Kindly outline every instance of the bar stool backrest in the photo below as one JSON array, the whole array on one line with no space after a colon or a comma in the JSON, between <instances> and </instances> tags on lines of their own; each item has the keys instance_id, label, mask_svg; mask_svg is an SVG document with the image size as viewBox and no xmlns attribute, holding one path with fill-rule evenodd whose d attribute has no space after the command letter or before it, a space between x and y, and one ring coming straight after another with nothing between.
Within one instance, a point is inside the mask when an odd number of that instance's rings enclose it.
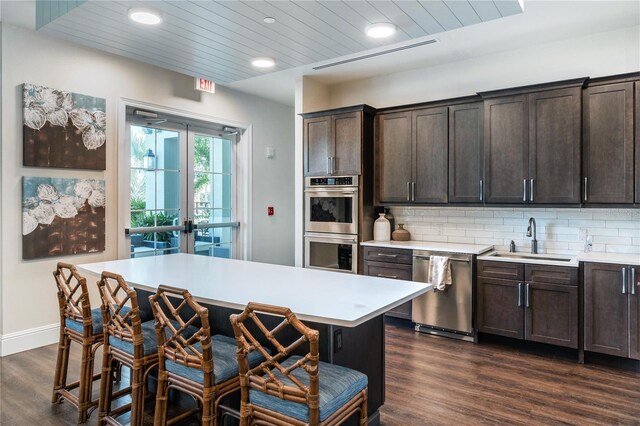
<instances>
[{"instance_id":1,"label":"bar stool backrest","mask_svg":"<svg viewBox=\"0 0 640 426\"><path fill-rule=\"evenodd\" d=\"M75 266L62 262L58 262L56 270L53 273L56 283L58 289L57 294L59 305L61 324L63 327L66 319L83 323L83 337L91 337L93 334L93 327L90 302L87 288L86 279L79 274Z\"/></svg>"},{"instance_id":2,"label":"bar stool backrest","mask_svg":"<svg viewBox=\"0 0 640 426\"><path fill-rule=\"evenodd\" d=\"M161 285L155 294L149 297L150 302L155 319L156 334L158 343L160 362L164 370L165 360L170 360L184 366L202 370L204 374L204 388L213 387L215 382L210 329L208 317L208 309L200 305L187 290ZM189 315L191 311L195 313L185 321L182 316ZM194 333L194 327L200 322L200 328Z\"/></svg>"},{"instance_id":3,"label":"bar stool backrest","mask_svg":"<svg viewBox=\"0 0 640 426\"><path fill-rule=\"evenodd\" d=\"M101 276L98 286L102 302L102 314L105 334L114 337L123 341L133 343L134 349L134 358L144 358L143 338L141 324L140 311L137 299L137 293L127 285L125 281L120 275L104 271ZM105 339L106 346L108 339Z\"/></svg>"},{"instance_id":4,"label":"bar stool backrest","mask_svg":"<svg viewBox=\"0 0 640 426\"><path fill-rule=\"evenodd\" d=\"M287 308L250 302L242 313L230 316L238 347L238 361L240 376L241 396L243 403L249 403L248 394L250 388L292 402L306 404L309 408L309 414L310 424L318 424L319 414L318 344L319 332L306 326ZM245 324L249 318L275 348L277 352L269 353L249 330ZM276 335L289 326L293 327L301 336L293 342L285 347L276 340ZM280 364L297 348L305 342L309 342L309 352L304 356L288 367L284 367ZM270 331L259 318L257 313L262 313L284 317L283 321ZM265 357L265 361L253 368L249 369L248 355L252 350L257 350ZM309 382L308 386L292 374L298 368L302 369L309 375ZM281 379L287 379L287 384Z\"/></svg>"}]
</instances>

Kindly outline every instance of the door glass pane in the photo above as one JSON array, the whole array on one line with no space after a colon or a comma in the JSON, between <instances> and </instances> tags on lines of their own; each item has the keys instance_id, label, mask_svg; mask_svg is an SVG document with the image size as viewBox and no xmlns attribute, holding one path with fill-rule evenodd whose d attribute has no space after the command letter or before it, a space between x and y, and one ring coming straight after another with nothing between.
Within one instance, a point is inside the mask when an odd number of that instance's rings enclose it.
<instances>
[{"instance_id":1,"label":"door glass pane","mask_svg":"<svg viewBox=\"0 0 640 426\"><path fill-rule=\"evenodd\" d=\"M180 210L180 133L176 131L137 125L130 125L131 148L130 159L130 194L131 228L147 228L178 225L181 217ZM165 231L163 232L143 232L131 235L131 257L140 257L179 252L181 233L177 231Z\"/></svg>"},{"instance_id":2,"label":"door glass pane","mask_svg":"<svg viewBox=\"0 0 640 426\"><path fill-rule=\"evenodd\" d=\"M227 223L233 221L233 178L232 171L233 157L232 144L230 140L203 134L194 134L194 199L194 220L197 225L203 225L209 223ZM230 227L226 228L199 228L196 232L193 250L195 254L210 256L232 258L232 252L234 229Z\"/></svg>"},{"instance_id":3,"label":"door glass pane","mask_svg":"<svg viewBox=\"0 0 640 426\"><path fill-rule=\"evenodd\" d=\"M310 203L311 207L310 214L310 221L315 222L351 223L353 222L352 212L353 197L310 197Z\"/></svg>"},{"instance_id":4,"label":"door glass pane","mask_svg":"<svg viewBox=\"0 0 640 426\"><path fill-rule=\"evenodd\" d=\"M309 244L310 255L309 253L309 266L314 267L328 269L343 270L352 271L352 260L353 245L349 244L330 243L317 241L311 241Z\"/></svg>"}]
</instances>

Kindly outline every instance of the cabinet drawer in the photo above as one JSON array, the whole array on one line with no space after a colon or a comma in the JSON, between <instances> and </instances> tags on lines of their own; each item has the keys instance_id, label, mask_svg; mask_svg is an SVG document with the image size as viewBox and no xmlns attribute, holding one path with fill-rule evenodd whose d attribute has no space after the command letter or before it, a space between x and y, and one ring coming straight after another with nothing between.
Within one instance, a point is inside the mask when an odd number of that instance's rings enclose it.
<instances>
[{"instance_id":1,"label":"cabinet drawer","mask_svg":"<svg viewBox=\"0 0 640 426\"><path fill-rule=\"evenodd\" d=\"M503 279L516 280L516 281L523 280L524 276L524 265L520 263L485 261L477 261L477 276Z\"/></svg>"},{"instance_id":2,"label":"cabinet drawer","mask_svg":"<svg viewBox=\"0 0 640 426\"><path fill-rule=\"evenodd\" d=\"M368 261L373 261L393 263L405 264L412 265L412 250L402 249L396 249L373 247L364 246L364 259Z\"/></svg>"},{"instance_id":3,"label":"cabinet drawer","mask_svg":"<svg viewBox=\"0 0 640 426\"><path fill-rule=\"evenodd\" d=\"M365 275L387 278L406 280L412 280L412 265L396 264L384 262L367 261L365 264Z\"/></svg>"},{"instance_id":4,"label":"cabinet drawer","mask_svg":"<svg viewBox=\"0 0 640 426\"><path fill-rule=\"evenodd\" d=\"M573 268L558 266L536 265L526 265L525 270L525 280L529 282L547 283L554 284L577 286L578 284L578 268Z\"/></svg>"}]
</instances>

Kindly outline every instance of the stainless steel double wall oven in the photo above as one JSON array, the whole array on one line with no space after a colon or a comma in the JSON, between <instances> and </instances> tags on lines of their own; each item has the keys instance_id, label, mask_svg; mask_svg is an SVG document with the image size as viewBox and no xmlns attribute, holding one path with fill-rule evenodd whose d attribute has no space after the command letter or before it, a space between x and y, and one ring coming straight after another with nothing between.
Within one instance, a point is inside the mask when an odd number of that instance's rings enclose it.
<instances>
[{"instance_id":1,"label":"stainless steel double wall oven","mask_svg":"<svg viewBox=\"0 0 640 426\"><path fill-rule=\"evenodd\" d=\"M357 273L358 265L358 233L359 201L358 176L332 176L330 177L309 177L305 179L305 267L346 272L351 273Z\"/></svg>"}]
</instances>

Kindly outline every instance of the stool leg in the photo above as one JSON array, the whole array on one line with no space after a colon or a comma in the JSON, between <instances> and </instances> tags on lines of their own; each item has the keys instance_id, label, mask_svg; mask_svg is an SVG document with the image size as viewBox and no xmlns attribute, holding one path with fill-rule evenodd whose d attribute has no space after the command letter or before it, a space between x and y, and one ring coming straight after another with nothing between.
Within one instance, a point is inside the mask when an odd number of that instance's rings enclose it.
<instances>
[{"instance_id":1,"label":"stool leg","mask_svg":"<svg viewBox=\"0 0 640 426\"><path fill-rule=\"evenodd\" d=\"M168 402L168 373L164 370L159 370L158 373L157 392L156 399L156 405L154 415L154 426L162 426L166 425L167 420L166 418L167 414Z\"/></svg>"},{"instance_id":2,"label":"stool leg","mask_svg":"<svg viewBox=\"0 0 640 426\"><path fill-rule=\"evenodd\" d=\"M209 398L205 397L203 400L202 418L201 422L202 426L217 426L217 413L214 406L215 404L215 399L210 397Z\"/></svg>"},{"instance_id":3,"label":"stool leg","mask_svg":"<svg viewBox=\"0 0 640 426\"><path fill-rule=\"evenodd\" d=\"M360 407L360 426L366 426L368 422L368 408L367 403L368 395L368 391L366 388L363 392L363 400Z\"/></svg>"},{"instance_id":4,"label":"stool leg","mask_svg":"<svg viewBox=\"0 0 640 426\"><path fill-rule=\"evenodd\" d=\"M52 398L52 403L58 403L62 400L58 392L59 390L65 387L66 379L66 374L68 363L70 338L69 340L64 332L64 328L62 325L58 345L56 367L54 375L54 382Z\"/></svg>"},{"instance_id":5,"label":"stool leg","mask_svg":"<svg viewBox=\"0 0 640 426\"><path fill-rule=\"evenodd\" d=\"M112 364L112 357L106 344L103 353L103 362L101 376L101 384L99 402L99 415L98 424L101 425L105 424L104 417L110 412L112 388L111 372Z\"/></svg>"},{"instance_id":6,"label":"stool leg","mask_svg":"<svg viewBox=\"0 0 640 426\"><path fill-rule=\"evenodd\" d=\"M250 413L245 402L241 400L240 413L240 426L246 426L250 425Z\"/></svg>"},{"instance_id":7,"label":"stool leg","mask_svg":"<svg viewBox=\"0 0 640 426\"><path fill-rule=\"evenodd\" d=\"M144 395L145 390L144 381L144 369L139 366L135 366L132 370L132 375L131 396L132 400L131 407L131 426L142 426L143 423L144 407L145 400Z\"/></svg>"},{"instance_id":8,"label":"stool leg","mask_svg":"<svg viewBox=\"0 0 640 426\"><path fill-rule=\"evenodd\" d=\"M90 401L93 375L92 366L93 368L92 357L92 349L91 344L84 343L82 346L81 365L79 384L79 396L78 400L79 404L78 423L83 423L87 421L87 417L88 405Z\"/></svg>"}]
</instances>

